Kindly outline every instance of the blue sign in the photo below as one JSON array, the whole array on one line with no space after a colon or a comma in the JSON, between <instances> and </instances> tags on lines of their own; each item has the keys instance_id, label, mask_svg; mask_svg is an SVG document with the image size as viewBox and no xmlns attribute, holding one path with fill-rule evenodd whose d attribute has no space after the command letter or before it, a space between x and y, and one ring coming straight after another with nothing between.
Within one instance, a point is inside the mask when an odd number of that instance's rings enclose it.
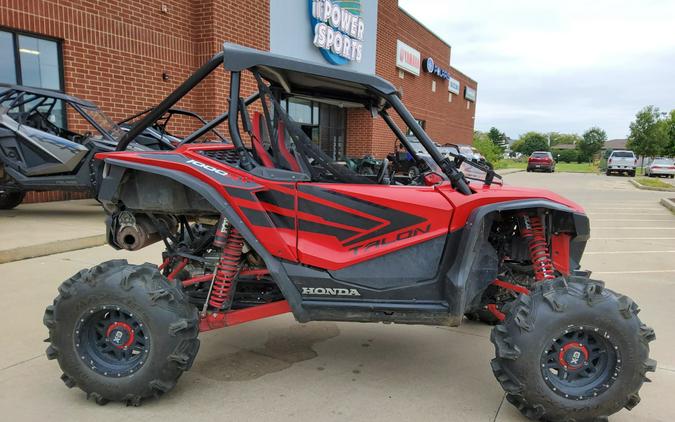
<instances>
[{"instance_id":1,"label":"blue sign","mask_svg":"<svg viewBox=\"0 0 675 422\"><path fill-rule=\"evenodd\" d=\"M313 35L313 44L320 49L321 53L330 64L343 65L354 61L358 63L362 60L365 24L361 14L361 0L309 0L309 9Z\"/></svg>"},{"instance_id":2,"label":"blue sign","mask_svg":"<svg viewBox=\"0 0 675 422\"><path fill-rule=\"evenodd\" d=\"M438 66L430 56L429 58L425 59L424 64L424 69L429 73L435 74L443 79L450 80L451 78L448 71Z\"/></svg>"}]
</instances>

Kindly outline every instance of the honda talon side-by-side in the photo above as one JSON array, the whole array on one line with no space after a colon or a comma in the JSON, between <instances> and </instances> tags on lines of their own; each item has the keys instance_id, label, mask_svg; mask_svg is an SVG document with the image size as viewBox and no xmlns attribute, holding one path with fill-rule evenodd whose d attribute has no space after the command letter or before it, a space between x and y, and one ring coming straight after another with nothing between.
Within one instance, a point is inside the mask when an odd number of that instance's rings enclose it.
<instances>
[{"instance_id":1,"label":"honda talon side-by-side","mask_svg":"<svg viewBox=\"0 0 675 422\"><path fill-rule=\"evenodd\" d=\"M114 152L99 153L96 157L103 165L98 197L107 214L107 240L114 249L138 250L159 241L166 247L158 264L131 265L124 260L109 261L79 272L64 282L43 316L49 331L47 358L58 360L66 387L80 387L94 402L122 401L132 406L171 391L182 373L190 369L199 349L199 333L290 312L298 322L321 321L375 322L459 326L466 315L495 323L491 337L496 352L491 367L508 400L531 420L596 421L639 403L638 391L656 365L648 356L654 332L640 321L636 304L579 268L589 233L589 220L580 206L548 191L507 187L489 166L450 154L443 156L407 109L394 86L380 77L329 67L226 43L223 49L127 131ZM325 154L290 116L282 105L292 97L338 105L383 120L421 169L416 177L394 178L388 160L383 161L375 174L360 174ZM229 74L229 108L186 137L172 151L127 151L127 146L212 72L224 68ZM228 142L202 142L206 133L225 123ZM258 86L256 92L244 98L241 89L243 79ZM457 169L468 162L482 177L467 177ZM410 130L426 152L420 154L405 135Z\"/></svg>"},{"instance_id":2,"label":"honda talon side-by-side","mask_svg":"<svg viewBox=\"0 0 675 422\"><path fill-rule=\"evenodd\" d=\"M28 191L84 191L95 195L98 189L100 170L98 162L93 158L97 153L114 151L125 132L93 103L55 91L14 85L0 84L0 210L14 208L20 204ZM134 150L172 150L173 146L168 139L155 139L149 135L152 128L148 129L129 146ZM67 125L66 120L73 120L74 125ZM76 125L79 130L70 127Z\"/></svg>"}]
</instances>

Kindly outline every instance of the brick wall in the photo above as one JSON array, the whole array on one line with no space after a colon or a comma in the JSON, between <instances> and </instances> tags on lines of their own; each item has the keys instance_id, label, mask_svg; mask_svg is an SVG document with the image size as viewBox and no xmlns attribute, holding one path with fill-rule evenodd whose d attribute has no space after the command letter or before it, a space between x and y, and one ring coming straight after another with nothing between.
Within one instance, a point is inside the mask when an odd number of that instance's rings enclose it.
<instances>
[{"instance_id":1,"label":"brick wall","mask_svg":"<svg viewBox=\"0 0 675 422\"><path fill-rule=\"evenodd\" d=\"M269 0L248 0L244 2L232 0L84 0L3 0L0 4L0 26L13 29L62 39L65 88L66 93L94 102L116 121L157 104L190 75L193 71L220 50L224 40L262 49L269 49ZM217 72L184 98L178 106L196 111L208 119L225 110L228 79L223 71ZM26 201L48 199L53 200L71 198L71 193L30 194ZM171 128L181 134L196 129L194 123L184 120ZM84 123L69 112L69 123L75 130L84 128ZM243 94L253 90L252 80L246 79ZM168 74L169 80L163 80L162 73Z\"/></svg>"},{"instance_id":2,"label":"brick wall","mask_svg":"<svg viewBox=\"0 0 675 422\"><path fill-rule=\"evenodd\" d=\"M475 104L463 99L463 87L467 84L476 90L477 83L450 66L451 47L398 7L398 0L379 0L378 13L378 29L376 59L376 73L391 82L402 94L403 102L415 118L426 122L426 131L435 141L441 144L448 142L468 144L472 144L475 110ZM437 76L422 71L418 77L404 71L403 80L399 75L399 70L396 66L396 45L398 39L419 51L423 60L428 57L432 57L434 61L449 71L453 77L461 82L462 88L459 95L452 94L452 102L449 101L448 82ZM348 124L348 153L364 151L373 152L377 157L382 157L393 150L394 136L383 120L378 118L373 122L370 141L358 133L353 133ZM404 132L406 127L396 115L394 119ZM436 91L432 92L432 82L436 81ZM368 145L352 145L364 141Z\"/></svg>"},{"instance_id":3,"label":"brick wall","mask_svg":"<svg viewBox=\"0 0 675 422\"><path fill-rule=\"evenodd\" d=\"M159 103L197 68L222 49L222 41L229 41L265 50L269 50L269 0L134 0L1 0L0 5L0 27L62 39L65 88L66 93L95 102L116 121ZM421 52L423 59L430 56L462 83L476 88L476 83L450 66L450 47L399 8L397 0L379 0L376 54L376 73L393 83L403 94L403 101L416 118L425 120L428 133L438 142L471 143L475 105L464 100L463 91L448 101L447 81L423 72L417 77L406 72L402 80L396 67L396 40L400 39ZM394 149L394 136L381 119L373 120L366 110L347 110L347 156L360 156L370 153L382 158ZM226 72L217 70L177 105L192 110L209 119L226 110L229 78ZM52 193L30 193L26 201L56 200L83 196L78 193ZM179 119L169 128L180 136L197 128L193 121ZM242 86L242 96L247 96L256 89L251 76L245 76ZM69 124L75 129L84 129L85 123L69 112ZM432 92L431 85L436 80L436 92ZM169 76L168 81L162 78L163 72ZM224 124L220 133L228 133Z\"/></svg>"}]
</instances>

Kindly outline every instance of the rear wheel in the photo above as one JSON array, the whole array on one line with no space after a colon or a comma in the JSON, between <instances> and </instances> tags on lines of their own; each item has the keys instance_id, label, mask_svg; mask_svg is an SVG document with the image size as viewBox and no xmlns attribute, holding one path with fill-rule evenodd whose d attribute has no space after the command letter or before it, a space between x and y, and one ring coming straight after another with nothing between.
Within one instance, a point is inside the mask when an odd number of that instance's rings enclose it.
<instances>
[{"instance_id":1,"label":"rear wheel","mask_svg":"<svg viewBox=\"0 0 675 422\"><path fill-rule=\"evenodd\" d=\"M653 330L641 323L637 315L638 309L632 300L604 288L603 283L578 277L541 282L530 296L522 295L508 307L505 321L493 329L491 338L496 350L496 357L492 362L493 373L507 393L506 398L527 417L534 420L559 421L591 421L602 420L624 408L631 409L640 402L638 392L646 378L646 372L655 370L656 362L650 359L648 343L655 338Z\"/></svg>"},{"instance_id":2,"label":"rear wheel","mask_svg":"<svg viewBox=\"0 0 675 422\"><path fill-rule=\"evenodd\" d=\"M628 174L630 177L635 177L636 173L636 171L634 170L631 171L629 171Z\"/></svg>"},{"instance_id":3,"label":"rear wheel","mask_svg":"<svg viewBox=\"0 0 675 422\"><path fill-rule=\"evenodd\" d=\"M0 208L5 210L12 209L21 204L25 197L26 193L21 191L0 191Z\"/></svg>"},{"instance_id":4,"label":"rear wheel","mask_svg":"<svg viewBox=\"0 0 675 422\"><path fill-rule=\"evenodd\" d=\"M59 288L59 293L52 306L47 307L43 322L49 329L47 357L58 361L63 373L61 378L69 388L77 386L100 405L110 401L121 401L138 406L144 398L161 395L172 389L182 372L189 369L199 348L198 331L198 313L179 289L174 286L152 264L130 265L123 259L104 263L79 273L64 282Z\"/></svg>"}]
</instances>

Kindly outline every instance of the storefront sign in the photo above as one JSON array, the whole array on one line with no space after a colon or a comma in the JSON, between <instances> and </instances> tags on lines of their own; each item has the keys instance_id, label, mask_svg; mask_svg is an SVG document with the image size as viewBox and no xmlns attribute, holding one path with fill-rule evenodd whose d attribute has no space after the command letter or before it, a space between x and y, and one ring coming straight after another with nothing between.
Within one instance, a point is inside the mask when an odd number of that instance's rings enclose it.
<instances>
[{"instance_id":1,"label":"storefront sign","mask_svg":"<svg viewBox=\"0 0 675 422\"><path fill-rule=\"evenodd\" d=\"M464 95L465 99L474 102L476 101L476 90L467 86L465 86Z\"/></svg>"},{"instance_id":2,"label":"storefront sign","mask_svg":"<svg viewBox=\"0 0 675 422\"><path fill-rule=\"evenodd\" d=\"M430 56L429 58L425 59L424 64L424 68L428 73L432 73L444 79L451 79L448 71L438 66Z\"/></svg>"},{"instance_id":3,"label":"storefront sign","mask_svg":"<svg viewBox=\"0 0 675 422\"><path fill-rule=\"evenodd\" d=\"M349 63L353 61L358 63L362 60L365 24L361 14L361 0L309 0L310 16L313 29L313 44L318 47L326 60L332 64L341 65Z\"/></svg>"},{"instance_id":4,"label":"storefront sign","mask_svg":"<svg viewBox=\"0 0 675 422\"><path fill-rule=\"evenodd\" d=\"M448 91L458 95L460 91L460 82L457 80L451 77L449 77L448 82Z\"/></svg>"},{"instance_id":5,"label":"storefront sign","mask_svg":"<svg viewBox=\"0 0 675 422\"><path fill-rule=\"evenodd\" d=\"M397 40L397 49L396 66L401 69L417 76L420 76L420 71L421 57L420 52L411 47L399 40Z\"/></svg>"}]
</instances>

